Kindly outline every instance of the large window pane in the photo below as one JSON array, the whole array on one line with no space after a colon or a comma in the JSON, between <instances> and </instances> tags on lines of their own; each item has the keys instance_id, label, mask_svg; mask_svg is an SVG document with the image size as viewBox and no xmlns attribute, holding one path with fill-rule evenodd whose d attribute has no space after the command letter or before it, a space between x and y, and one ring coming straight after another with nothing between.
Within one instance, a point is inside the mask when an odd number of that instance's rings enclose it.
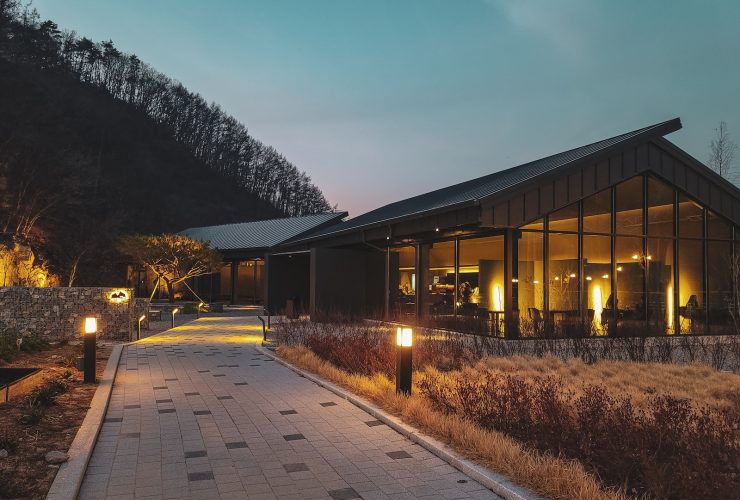
<instances>
[{"instance_id":1,"label":"large window pane","mask_svg":"<svg viewBox=\"0 0 740 500\"><path fill-rule=\"evenodd\" d=\"M422 257L423 286L422 295L422 312L426 321L439 326L454 327L455 281L454 241L452 241L421 245Z\"/></svg>"},{"instance_id":2,"label":"large window pane","mask_svg":"<svg viewBox=\"0 0 740 500\"><path fill-rule=\"evenodd\" d=\"M578 243L578 236L574 234L567 234L549 233L549 257L548 261L549 275L548 279L549 287L549 306L551 320L557 334L565 335L572 328L580 324L580 317L578 299L579 282Z\"/></svg>"},{"instance_id":3,"label":"large window pane","mask_svg":"<svg viewBox=\"0 0 740 500\"><path fill-rule=\"evenodd\" d=\"M732 284L732 255L730 241L708 241L708 268L708 316L711 333L733 333L732 322L733 305Z\"/></svg>"},{"instance_id":4,"label":"large window pane","mask_svg":"<svg viewBox=\"0 0 740 500\"><path fill-rule=\"evenodd\" d=\"M708 237L714 239L724 239L728 240L732 238L732 232L731 225L726 220L710 211L707 211Z\"/></svg>"},{"instance_id":5,"label":"large window pane","mask_svg":"<svg viewBox=\"0 0 740 500\"><path fill-rule=\"evenodd\" d=\"M607 307L616 309L617 333L621 335L644 335L645 308L644 303L644 274L646 258L643 254L643 239L632 237L617 237L615 242L616 284L616 302L607 299Z\"/></svg>"},{"instance_id":6,"label":"large window pane","mask_svg":"<svg viewBox=\"0 0 740 500\"><path fill-rule=\"evenodd\" d=\"M389 258L389 281L390 287L389 291L390 295L389 300L389 316L396 319L403 318L411 318L415 316L416 264L416 250L413 245L390 249Z\"/></svg>"},{"instance_id":7,"label":"large window pane","mask_svg":"<svg viewBox=\"0 0 740 500\"><path fill-rule=\"evenodd\" d=\"M504 285L504 236L489 237L460 240L459 245L459 268L457 310L459 324L467 329L478 326L486 326L486 331L495 335L503 333Z\"/></svg>"},{"instance_id":8,"label":"large window pane","mask_svg":"<svg viewBox=\"0 0 740 500\"><path fill-rule=\"evenodd\" d=\"M578 231L578 207L577 203L565 207L550 214L548 218L548 227L550 231Z\"/></svg>"},{"instance_id":9,"label":"large window pane","mask_svg":"<svg viewBox=\"0 0 740 500\"><path fill-rule=\"evenodd\" d=\"M674 319L675 309L674 305L673 260L673 250L674 240L650 238L648 242L648 250L646 259L647 271L646 275L648 292L647 300L648 312L648 323L651 333L655 334L674 333Z\"/></svg>"},{"instance_id":10,"label":"large window pane","mask_svg":"<svg viewBox=\"0 0 740 500\"><path fill-rule=\"evenodd\" d=\"M605 314L606 302L611 293L611 238L606 236L583 235L584 282L584 304L587 315L586 319L590 335L603 335L607 332L608 314Z\"/></svg>"},{"instance_id":11,"label":"large window pane","mask_svg":"<svg viewBox=\"0 0 740 500\"><path fill-rule=\"evenodd\" d=\"M583 201L583 230L587 232L611 233L611 190L608 189L590 196Z\"/></svg>"},{"instance_id":12,"label":"large window pane","mask_svg":"<svg viewBox=\"0 0 740 500\"><path fill-rule=\"evenodd\" d=\"M643 234L643 188L642 186L643 178L639 176L616 185L616 232L622 234L632 234L639 235Z\"/></svg>"},{"instance_id":13,"label":"large window pane","mask_svg":"<svg viewBox=\"0 0 740 500\"><path fill-rule=\"evenodd\" d=\"M653 236L662 236L673 237L673 220L674 216L673 201L674 191L672 187L657 179L648 176L648 235Z\"/></svg>"},{"instance_id":14,"label":"large window pane","mask_svg":"<svg viewBox=\"0 0 740 500\"><path fill-rule=\"evenodd\" d=\"M540 336L544 328L544 311L543 244L543 233L523 232L519 241L518 252L518 304L521 336Z\"/></svg>"},{"instance_id":15,"label":"large window pane","mask_svg":"<svg viewBox=\"0 0 740 500\"><path fill-rule=\"evenodd\" d=\"M699 333L703 331L704 309L705 305L703 287L703 244L701 240L684 240L680 239L678 243L679 301L679 325L681 333Z\"/></svg>"},{"instance_id":16,"label":"large window pane","mask_svg":"<svg viewBox=\"0 0 740 500\"><path fill-rule=\"evenodd\" d=\"M690 237L699 238L703 237L703 210L701 206L680 194L678 201L679 220L678 229L680 237Z\"/></svg>"}]
</instances>

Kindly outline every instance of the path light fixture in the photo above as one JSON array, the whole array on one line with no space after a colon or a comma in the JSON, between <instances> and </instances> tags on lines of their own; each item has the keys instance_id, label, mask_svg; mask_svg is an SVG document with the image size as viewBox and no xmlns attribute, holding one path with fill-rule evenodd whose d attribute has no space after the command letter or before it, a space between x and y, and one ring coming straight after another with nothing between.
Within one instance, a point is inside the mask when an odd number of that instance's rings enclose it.
<instances>
[{"instance_id":1,"label":"path light fixture","mask_svg":"<svg viewBox=\"0 0 740 500\"><path fill-rule=\"evenodd\" d=\"M197 316L195 316L199 319L202 308L205 304L205 303L201 301L198 305L197 308Z\"/></svg>"},{"instance_id":2,"label":"path light fixture","mask_svg":"<svg viewBox=\"0 0 740 500\"><path fill-rule=\"evenodd\" d=\"M137 340L140 340L141 338L141 326L142 322L146 317L146 315L142 315L138 318L137 333Z\"/></svg>"},{"instance_id":3,"label":"path light fixture","mask_svg":"<svg viewBox=\"0 0 740 500\"><path fill-rule=\"evenodd\" d=\"M175 316L177 312L178 314L179 308L173 308L171 315L172 314L171 319L172 317L172 323L171 321L172 328L175 328Z\"/></svg>"},{"instance_id":4,"label":"path light fixture","mask_svg":"<svg viewBox=\"0 0 740 500\"><path fill-rule=\"evenodd\" d=\"M400 394L411 395L412 371L412 353L413 333L412 328L404 327L398 327L396 338L397 353L396 358L396 393Z\"/></svg>"},{"instance_id":5,"label":"path light fixture","mask_svg":"<svg viewBox=\"0 0 740 500\"><path fill-rule=\"evenodd\" d=\"M84 350L84 383L96 383L96 347L97 317L86 317L84 323L84 334L83 338Z\"/></svg>"}]
</instances>

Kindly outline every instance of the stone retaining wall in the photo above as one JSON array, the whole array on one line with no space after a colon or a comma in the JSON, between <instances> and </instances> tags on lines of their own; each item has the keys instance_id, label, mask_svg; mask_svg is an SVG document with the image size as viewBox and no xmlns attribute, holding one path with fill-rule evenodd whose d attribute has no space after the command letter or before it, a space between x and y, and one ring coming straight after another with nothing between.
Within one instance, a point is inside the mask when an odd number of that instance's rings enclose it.
<instances>
[{"instance_id":1,"label":"stone retaining wall","mask_svg":"<svg viewBox=\"0 0 740 500\"><path fill-rule=\"evenodd\" d=\"M132 339L136 320L148 308L148 301L144 299L133 299L133 289L96 287L52 288L0 287L0 331L18 334L35 333L50 341L56 341L79 337L83 331L84 316L95 316L98 320L98 336L106 339L127 340ZM115 291L124 291L130 299L115 303L109 297Z\"/></svg>"}]
</instances>

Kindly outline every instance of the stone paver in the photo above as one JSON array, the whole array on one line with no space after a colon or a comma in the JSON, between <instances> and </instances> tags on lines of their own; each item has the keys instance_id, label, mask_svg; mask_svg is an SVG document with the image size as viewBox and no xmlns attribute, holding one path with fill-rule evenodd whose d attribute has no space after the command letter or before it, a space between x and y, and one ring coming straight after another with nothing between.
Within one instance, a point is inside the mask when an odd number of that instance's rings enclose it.
<instances>
[{"instance_id":1,"label":"stone paver","mask_svg":"<svg viewBox=\"0 0 740 500\"><path fill-rule=\"evenodd\" d=\"M261 327L256 317L207 317L128 346L122 356L107 415L86 473L79 498L250 499L285 498L303 499L498 498L495 494L348 402L257 352L253 345L261 340Z\"/></svg>"}]
</instances>

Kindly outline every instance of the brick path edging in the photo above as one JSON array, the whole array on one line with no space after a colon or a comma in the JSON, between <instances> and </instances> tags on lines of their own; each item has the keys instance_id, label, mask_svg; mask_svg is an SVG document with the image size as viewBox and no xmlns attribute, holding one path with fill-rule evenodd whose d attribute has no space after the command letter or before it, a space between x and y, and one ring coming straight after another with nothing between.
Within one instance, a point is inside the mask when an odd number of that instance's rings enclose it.
<instances>
[{"instance_id":1,"label":"brick path edging","mask_svg":"<svg viewBox=\"0 0 740 500\"><path fill-rule=\"evenodd\" d=\"M67 500L77 498L83 479L107 410L122 351L126 344L119 344L114 346L101 379L91 402L90 407L67 453L69 457L68 461L61 465L47 495L46 500Z\"/></svg>"},{"instance_id":2,"label":"brick path edging","mask_svg":"<svg viewBox=\"0 0 740 500\"><path fill-rule=\"evenodd\" d=\"M297 367L275 355L272 351L260 346L256 346L257 350L300 375L353 404L384 423L410 440L418 444L466 475L507 500L539 500L543 498L513 483L504 476L464 458L443 443L431 437L422 434L417 430L372 404L350 393L344 389L318 376Z\"/></svg>"}]
</instances>

